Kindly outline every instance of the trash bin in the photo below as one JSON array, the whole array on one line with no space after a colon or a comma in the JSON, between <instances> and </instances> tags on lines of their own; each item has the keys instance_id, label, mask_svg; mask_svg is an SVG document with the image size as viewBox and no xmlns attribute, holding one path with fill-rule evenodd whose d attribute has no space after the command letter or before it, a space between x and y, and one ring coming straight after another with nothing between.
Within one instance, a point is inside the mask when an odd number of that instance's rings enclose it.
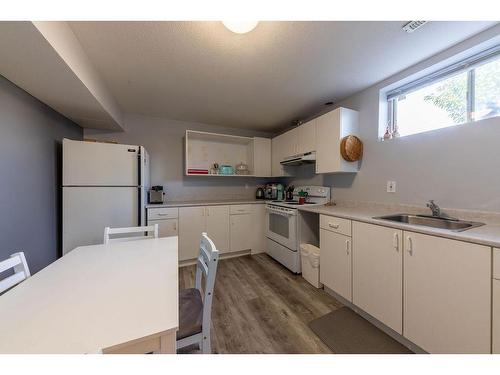
<instances>
[{"instance_id":1,"label":"trash bin","mask_svg":"<svg viewBox=\"0 0 500 375\"><path fill-rule=\"evenodd\" d=\"M308 244L300 244L301 254L301 260L302 276L311 284L317 288L323 287L319 280L320 254L320 249L314 245Z\"/></svg>"}]
</instances>

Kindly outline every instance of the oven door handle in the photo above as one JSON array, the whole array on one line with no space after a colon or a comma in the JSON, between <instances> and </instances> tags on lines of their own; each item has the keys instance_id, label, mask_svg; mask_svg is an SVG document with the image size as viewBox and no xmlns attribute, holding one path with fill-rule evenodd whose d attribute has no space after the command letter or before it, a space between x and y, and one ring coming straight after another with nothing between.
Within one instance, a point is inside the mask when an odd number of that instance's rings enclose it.
<instances>
[{"instance_id":1,"label":"oven door handle","mask_svg":"<svg viewBox=\"0 0 500 375\"><path fill-rule=\"evenodd\" d=\"M293 216L293 213L291 212L278 211L270 208L266 208L266 210L270 213L276 214L281 216L290 217L288 216Z\"/></svg>"}]
</instances>

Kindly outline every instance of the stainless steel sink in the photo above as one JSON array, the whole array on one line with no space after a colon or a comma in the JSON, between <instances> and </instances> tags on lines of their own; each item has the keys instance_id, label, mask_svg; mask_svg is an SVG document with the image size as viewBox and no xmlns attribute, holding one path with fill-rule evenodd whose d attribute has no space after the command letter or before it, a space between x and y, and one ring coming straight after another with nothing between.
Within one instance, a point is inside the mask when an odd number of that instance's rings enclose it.
<instances>
[{"instance_id":1,"label":"stainless steel sink","mask_svg":"<svg viewBox=\"0 0 500 375\"><path fill-rule=\"evenodd\" d=\"M373 217L374 219L378 219L414 225L418 225L449 230L459 232L484 225L484 223L468 221L464 221L456 219L443 217L436 217L424 215L400 214L396 214L394 215L389 215L385 216Z\"/></svg>"}]
</instances>

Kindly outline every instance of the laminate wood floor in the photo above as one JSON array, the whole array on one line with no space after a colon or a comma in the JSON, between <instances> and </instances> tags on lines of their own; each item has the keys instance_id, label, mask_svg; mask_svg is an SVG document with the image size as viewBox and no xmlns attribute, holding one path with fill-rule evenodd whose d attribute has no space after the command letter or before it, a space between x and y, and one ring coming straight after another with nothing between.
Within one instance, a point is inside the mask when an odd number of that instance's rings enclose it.
<instances>
[{"instance_id":1,"label":"laminate wood floor","mask_svg":"<svg viewBox=\"0 0 500 375\"><path fill-rule=\"evenodd\" d=\"M323 291L315 288L304 280L300 275L295 275L266 254L259 254L221 260L218 266L212 310L211 340L213 353L331 353L330 349L315 335L307 325L310 321L342 306L342 304ZM179 269L180 289L194 286L195 266L187 266Z\"/></svg>"}]
</instances>

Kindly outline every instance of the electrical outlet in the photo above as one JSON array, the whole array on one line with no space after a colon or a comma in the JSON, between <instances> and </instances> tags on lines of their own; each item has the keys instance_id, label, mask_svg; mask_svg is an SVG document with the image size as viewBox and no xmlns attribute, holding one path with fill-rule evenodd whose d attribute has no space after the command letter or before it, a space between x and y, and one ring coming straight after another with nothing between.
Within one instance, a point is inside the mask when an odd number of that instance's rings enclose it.
<instances>
[{"instance_id":1,"label":"electrical outlet","mask_svg":"<svg viewBox=\"0 0 500 375\"><path fill-rule=\"evenodd\" d=\"M387 192L390 193L395 193L396 191L396 181L387 181Z\"/></svg>"}]
</instances>

